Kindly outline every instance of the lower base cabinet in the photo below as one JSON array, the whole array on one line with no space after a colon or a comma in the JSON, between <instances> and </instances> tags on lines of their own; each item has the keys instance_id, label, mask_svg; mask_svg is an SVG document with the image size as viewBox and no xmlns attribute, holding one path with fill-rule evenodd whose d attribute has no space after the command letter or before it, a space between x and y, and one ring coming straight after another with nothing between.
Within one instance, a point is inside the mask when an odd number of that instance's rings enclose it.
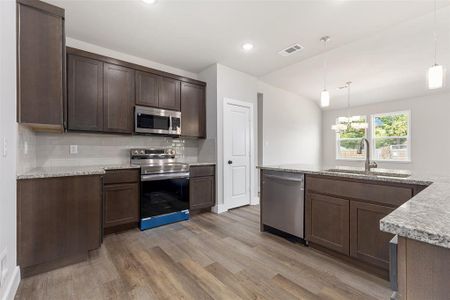
<instances>
[{"instance_id":1,"label":"lower base cabinet","mask_svg":"<svg viewBox=\"0 0 450 300\"><path fill-rule=\"evenodd\" d=\"M103 225L105 234L111 233L132 227L136 227L139 220L139 199L140 195L139 186L139 169L134 170L119 170L107 171L105 175L104 184Z\"/></svg>"},{"instance_id":2,"label":"lower base cabinet","mask_svg":"<svg viewBox=\"0 0 450 300\"><path fill-rule=\"evenodd\" d=\"M376 204L372 204L354 201L350 201L350 235L352 238L350 242L350 256L362 261L387 270L389 269L389 243L394 235L384 232L379 229L379 221L394 210L394 208Z\"/></svg>"},{"instance_id":3,"label":"lower base cabinet","mask_svg":"<svg viewBox=\"0 0 450 300\"><path fill-rule=\"evenodd\" d=\"M310 245L338 256L388 280L389 262L389 242L394 235L379 230L379 221L423 189L425 187L413 185L331 177L319 175L307 175L305 182L305 236Z\"/></svg>"},{"instance_id":4,"label":"lower base cabinet","mask_svg":"<svg viewBox=\"0 0 450 300\"><path fill-rule=\"evenodd\" d=\"M190 171L189 196L189 206L190 210L195 210L209 208L215 205L215 166L191 166Z\"/></svg>"},{"instance_id":5,"label":"lower base cabinet","mask_svg":"<svg viewBox=\"0 0 450 300\"><path fill-rule=\"evenodd\" d=\"M306 235L310 241L346 255L349 255L349 202L348 200L317 194L311 194L305 205L306 209L309 213L305 222L311 226L306 226Z\"/></svg>"},{"instance_id":6,"label":"lower base cabinet","mask_svg":"<svg viewBox=\"0 0 450 300\"><path fill-rule=\"evenodd\" d=\"M21 275L25 277L44 272L72 263L87 259L88 251L100 247L102 239L101 227L102 187L102 176L76 176L74 177L65 177L17 180L17 213L18 264L21 268Z\"/></svg>"}]
</instances>

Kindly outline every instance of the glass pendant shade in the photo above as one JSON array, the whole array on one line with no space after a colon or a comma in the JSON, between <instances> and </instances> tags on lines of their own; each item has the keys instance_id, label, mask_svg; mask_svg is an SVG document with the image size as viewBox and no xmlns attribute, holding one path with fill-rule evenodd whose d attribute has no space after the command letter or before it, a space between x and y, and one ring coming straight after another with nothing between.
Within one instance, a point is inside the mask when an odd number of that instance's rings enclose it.
<instances>
[{"instance_id":1,"label":"glass pendant shade","mask_svg":"<svg viewBox=\"0 0 450 300\"><path fill-rule=\"evenodd\" d=\"M444 70L442 65L438 65L436 64L434 65L428 69L427 75L428 81L428 88L431 89L438 89L443 87L444 77Z\"/></svg>"},{"instance_id":2,"label":"glass pendant shade","mask_svg":"<svg viewBox=\"0 0 450 300\"><path fill-rule=\"evenodd\" d=\"M321 107L328 107L330 104L330 95L328 91L327 90L323 90L321 93Z\"/></svg>"}]
</instances>

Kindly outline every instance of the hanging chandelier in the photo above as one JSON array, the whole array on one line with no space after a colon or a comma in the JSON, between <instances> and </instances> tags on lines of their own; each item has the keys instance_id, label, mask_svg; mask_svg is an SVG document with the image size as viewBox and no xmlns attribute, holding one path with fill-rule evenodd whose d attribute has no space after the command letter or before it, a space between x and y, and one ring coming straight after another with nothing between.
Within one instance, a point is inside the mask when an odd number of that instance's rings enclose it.
<instances>
[{"instance_id":1,"label":"hanging chandelier","mask_svg":"<svg viewBox=\"0 0 450 300\"><path fill-rule=\"evenodd\" d=\"M328 60L326 50L327 52L327 44L330 39L330 37L329 36L325 36L320 39L324 44L325 54L324 63L323 61L324 77L324 88L322 92L321 93L321 107L328 107L330 104L330 95L328 90L327 89L327 66Z\"/></svg>"},{"instance_id":2,"label":"hanging chandelier","mask_svg":"<svg viewBox=\"0 0 450 300\"><path fill-rule=\"evenodd\" d=\"M437 1L435 0L434 3L434 25L433 23L434 31L433 35L434 39L434 65L429 68L427 72L427 76L428 86L429 89L438 89L443 87L445 71L442 65L437 64L437 44L438 40L437 31Z\"/></svg>"},{"instance_id":3,"label":"hanging chandelier","mask_svg":"<svg viewBox=\"0 0 450 300\"><path fill-rule=\"evenodd\" d=\"M333 130L337 133L343 132L350 129L364 129L368 128L368 123L361 118L361 116L351 116L350 111L350 98L351 88L350 88L352 83L353 82L349 81L342 87L339 88L342 89L346 88L347 90L347 117L339 117L336 122L336 124L332 125L331 128Z\"/></svg>"}]
</instances>

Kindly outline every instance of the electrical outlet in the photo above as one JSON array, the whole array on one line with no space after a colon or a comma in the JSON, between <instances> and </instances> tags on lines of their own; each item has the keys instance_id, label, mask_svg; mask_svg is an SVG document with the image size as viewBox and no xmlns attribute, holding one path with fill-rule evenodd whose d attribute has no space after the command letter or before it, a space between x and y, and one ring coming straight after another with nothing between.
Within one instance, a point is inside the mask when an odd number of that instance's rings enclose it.
<instances>
[{"instance_id":1,"label":"electrical outlet","mask_svg":"<svg viewBox=\"0 0 450 300\"><path fill-rule=\"evenodd\" d=\"M8 274L7 263L7 250L6 248L1 252L0 257L0 288L2 288L4 286L7 274Z\"/></svg>"},{"instance_id":2,"label":"electrical outlet","mask_svg":"<svg viewBox=\"0 0 450 300\"><path fill-rule=\"evenodd\" d=\"M7 157L7 139L5 136L3 139L3 157Z\"/></svg>"},{"instance_id":3,"label":"electrical outlet","mask_svg":"<svg viewBox=\"0 0 450 300\"><path fill-rule=\"evenodd\" d=\"M78 152L78 145L70 145L70 154L77 154Z\"/></svg>"}]
</instances>

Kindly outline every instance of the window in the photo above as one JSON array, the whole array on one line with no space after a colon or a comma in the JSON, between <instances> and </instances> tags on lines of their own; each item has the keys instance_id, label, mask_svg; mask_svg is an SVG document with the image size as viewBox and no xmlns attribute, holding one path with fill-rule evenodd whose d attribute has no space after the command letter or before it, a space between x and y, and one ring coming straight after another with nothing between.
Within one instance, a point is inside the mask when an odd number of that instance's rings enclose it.
<instances>
[{"instance_id":1,"label":"window","mask_svg":"<svg viewBox=\"0 0 450 300\"><path fill-rule=\"evenodd\" d=\"M372 115L372 140L373 158L374 160L395 161L410 161L410 140L409 136L410 130L410 111L405 112L397 112Z\"/></svg>"},{"instance_id":2,"label":"window","mask_svg":"<svg viewBox=\"0 0 450 300\"><path fill-rule=\"evenodd\" d=\"M336 134L336 140L337 144L336 151L336 159L365 159L365 148L361 154L357 153L361 139L367 137L367 129L363 128L357 129L349 126L347 129L342 132ZM351 119L353 123L362 123L366 122L366 116L352 116ZM339 117L337 120L337 123L342 124L347 124L347 118L343 117Z\"/></svg>"}]
</instances>

